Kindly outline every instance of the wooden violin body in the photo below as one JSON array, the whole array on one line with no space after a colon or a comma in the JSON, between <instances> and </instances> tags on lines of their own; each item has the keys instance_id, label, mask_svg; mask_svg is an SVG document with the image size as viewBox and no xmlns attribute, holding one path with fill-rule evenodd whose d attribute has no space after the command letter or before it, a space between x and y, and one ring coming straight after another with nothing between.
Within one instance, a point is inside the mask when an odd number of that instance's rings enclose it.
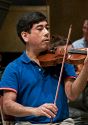
<instances>
[{"instance_id":1,"label":"wooden violin body","mask_svg":"<svg viewBox=\"0 0 88 125\"><path fill-rule=\"evenodd\" d=\"M41 66L45 67L50 66L56 66L54 65L62 63L63 57L64 49L60 50L58 46L56 50L54 51L56 52L50 52L43 55L40 55L38 58L40 62ZM86 48L82 48L84 49L72 49L68 50L68 54L67 52L65 62L68 63L76 65L79 64L83 64L85 57L86 59L86 55L87 53Z\"/></svg>"}]
</instances>

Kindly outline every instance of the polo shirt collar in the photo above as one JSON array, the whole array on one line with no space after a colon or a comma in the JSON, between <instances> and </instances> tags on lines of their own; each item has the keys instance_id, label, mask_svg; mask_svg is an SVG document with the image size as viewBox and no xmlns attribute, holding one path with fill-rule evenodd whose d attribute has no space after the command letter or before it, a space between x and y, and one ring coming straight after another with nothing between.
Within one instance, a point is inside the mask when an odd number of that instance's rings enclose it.
<instances>
[{"instance_id":1,"label":"polo shirt collar","mask_svg":"<svg viewBox=\"0 0 88 125\"><path fill-rule=\"evenodd\" d=\"M25 63L30 63L31 61L31 60L27 55L25 50L21 56L21 60Z\"/></svg>"}]
</instances>

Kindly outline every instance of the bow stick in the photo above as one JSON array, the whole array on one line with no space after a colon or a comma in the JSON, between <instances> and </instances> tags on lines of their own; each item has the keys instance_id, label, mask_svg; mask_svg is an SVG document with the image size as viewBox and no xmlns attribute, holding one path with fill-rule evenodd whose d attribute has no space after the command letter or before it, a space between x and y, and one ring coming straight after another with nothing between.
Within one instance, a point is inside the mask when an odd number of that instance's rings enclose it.
<instances>
[{"instance_id":1,"label":"bow stick","mask_svg":"<svg viewBox=\"0 0 88 125\"><path fill-rule=\"evenodd\" d=\"M63 58L61 69L59 78L57 88L55 97L54 104L56 104L57 99L60 86L61 79L62 77L63 69L65 61L67 50L68 44L69 42L72 29L72 25L70 25L69 31L66 44Z\"/></svg>"},{"instance_id":2,"label":"bow stick","mask_svg":"<svg viewBox=\"0 0 88 125\"><path fill-rule=\"evenodd\" d=\"M64 65L67 51L68 44L69 42L72 29L72 25L71 24L69 30L66 44L63 58L61 69L59 78L57 87L56 92L54 103L55 105L56 103L59 91L61 81L63 70ZM50 122L52 124L53 119L51 117Z\"/></svg>"}]
</instances>

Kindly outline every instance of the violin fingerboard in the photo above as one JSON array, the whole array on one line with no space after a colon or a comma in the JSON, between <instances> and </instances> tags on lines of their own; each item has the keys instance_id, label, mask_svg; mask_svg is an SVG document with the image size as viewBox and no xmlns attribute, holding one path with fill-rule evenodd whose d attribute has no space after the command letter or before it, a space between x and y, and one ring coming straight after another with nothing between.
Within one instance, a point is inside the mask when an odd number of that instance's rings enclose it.
<instances>
[{"instance_id":1,"label":"violin fingerboard","mask_svg":"<svg viewBox=\"0 0 88 125\"><path fill-rule=\"evenodd\" d=\"M73 54L78 54L87 55L87 51L85 50L79 50L75 49L71 49L67 52Z\"/></svg>"}]
</instances>

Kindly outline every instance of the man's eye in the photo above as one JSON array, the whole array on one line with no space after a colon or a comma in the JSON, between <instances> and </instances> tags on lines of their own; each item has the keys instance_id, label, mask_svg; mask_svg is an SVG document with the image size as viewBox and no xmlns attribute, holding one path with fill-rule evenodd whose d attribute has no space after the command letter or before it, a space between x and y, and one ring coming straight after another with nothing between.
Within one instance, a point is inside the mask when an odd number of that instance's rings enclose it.
<instances>
[{"instance_id":1,"label":"man's eye","mask_svg":"<svg viewBox=\"0 0 88 125\"><path fill-rule=\"evenodd\" d=\"M41 28L36 29L40 31L43 29Z\"/></svg>"},{"instance_id":2,"label":"man's eye","mask_svg":"<svg viewBox=\"0 0 88 125\"><path fill-rule=\"evenodd\" d=\"M46 27L47 30L50 30L50 27Z\"/></svg>"}]
</instances>

